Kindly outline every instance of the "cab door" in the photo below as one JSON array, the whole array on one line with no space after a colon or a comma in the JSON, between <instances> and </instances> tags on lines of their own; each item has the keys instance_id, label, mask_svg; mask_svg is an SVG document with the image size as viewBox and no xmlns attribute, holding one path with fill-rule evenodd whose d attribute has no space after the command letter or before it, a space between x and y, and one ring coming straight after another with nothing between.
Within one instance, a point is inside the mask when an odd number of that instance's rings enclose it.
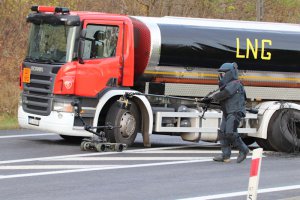
<instances>
[{"instance_id":1,"label":"cab door","mask_svg":"<svg viewBox=\"0 0 300 200\"><path fill-rule=\"evenodd\" d=\"M81 96L95 96L102 90L106 87L110 87L115 86L120 84L122 80L123 56L123 38L124 26L122 21L93 20L85 20L83 25L83 29L86 29L86 33L84 45L83 60L83 64L78 64L76 73L75 90L75 94Z\"/></svg>"}]
</instances>

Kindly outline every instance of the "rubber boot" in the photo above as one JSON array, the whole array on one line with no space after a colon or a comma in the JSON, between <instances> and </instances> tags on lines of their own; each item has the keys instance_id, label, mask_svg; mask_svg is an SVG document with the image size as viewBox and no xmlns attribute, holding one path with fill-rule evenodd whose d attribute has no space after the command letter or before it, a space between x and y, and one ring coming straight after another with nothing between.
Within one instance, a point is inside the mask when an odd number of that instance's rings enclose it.
<instances>
[{"instance_id":1,"label":"rubber boot","mask_svg":"<svg viewBox=\"0 0 300 200\"><path fill-rule=\"evenodd\" d=\"M238 134L239 133L233 133L232 136L233 137L232 140L232 144L239 150L239 154L236 161L238 163L240 163L246 159L247 155L250 151L246 144L244 143Z\"/></svg>"},{"instance_id":2,"label":"rubber boot","mask_svg":"<svg viewBox=\"0 0 300 200\"><path fill-rule=\"evenodd\" d=\"M230 162L231 151L231 147L229 142L225 136L221 131L218 131L218 136L220 141L222 154L217 156L213 158L213 160L219 162L223 162L227 163Z\"/></svg>"},{"instance_id":3,"label":"rubber boot","mask_svg":"<svg viewBox=\"0 0 300 200\"><path fill-rule=\"evenodd\" d=\"M222 162L226 163L230 162L230 157L228 158L223 156L223 155L220 155L216 156L212 159L217 162Z\"/></svg>"},{"instance_id":4,"label":"rubber boot","mask_svg":"<svg viewBox=\"0 0 300 200\"><path fill-rule=\"evenodd\" d=\"M246 159L247 155L248 154L250 150L248 149L244 151L239 151L239 154L236 161L238 163L240 163Z\"/></svg>"}]
</instances>

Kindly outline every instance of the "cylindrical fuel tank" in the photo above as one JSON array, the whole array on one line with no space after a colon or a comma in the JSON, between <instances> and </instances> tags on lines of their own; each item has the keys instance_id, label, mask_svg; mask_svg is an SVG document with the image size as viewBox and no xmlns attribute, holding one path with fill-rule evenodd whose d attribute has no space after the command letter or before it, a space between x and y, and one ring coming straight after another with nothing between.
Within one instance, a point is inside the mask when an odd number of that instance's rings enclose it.
<instances>
[{"instance_id":1,"label":"cylindrical fuel tank","mask_svg":"<svg viewBox=\"0 0 300 200\"><path fill-rule=\"evenodd\" d=\"M198 74L201 70L214 71L222 64L226 62L234 62L238 63L239 69L244 73L246 82L248 77L260 74L272 73L271 77L275 77L275 82L280 81L296 84L298 88L300 79L294 72L300 72L300 34L300 25L294 24L225 20L167 17L158 18L150 17L132 17L135 30L135 60L137 72L137 76L150 72L154 75L154 71L161 71L161 69L168 69L168 66L173 66L172 71L177 71L184 72L195 68ZM155 73L163 78L168 73ZM282 79L282 73L288 73L283 76L289 79Z\"/></svg>"}]
</instances>

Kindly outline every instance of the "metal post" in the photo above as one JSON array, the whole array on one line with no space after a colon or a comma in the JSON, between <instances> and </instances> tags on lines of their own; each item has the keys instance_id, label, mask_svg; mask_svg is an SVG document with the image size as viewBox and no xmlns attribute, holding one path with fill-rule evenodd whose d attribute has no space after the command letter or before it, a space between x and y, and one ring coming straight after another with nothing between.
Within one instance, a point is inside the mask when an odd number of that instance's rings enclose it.
<instances>
[{"instance_id":1,"label":"metal post","mask_svg":"<svg viewBox=\"0 0 300 200\"><path fill-rule=\"evenodd\" d=\"M263 20L264 8L264 0L257 0L256 7L256 11L257 15L256 19L257 21L261 21Z\"/></svg>"}]
</instances>

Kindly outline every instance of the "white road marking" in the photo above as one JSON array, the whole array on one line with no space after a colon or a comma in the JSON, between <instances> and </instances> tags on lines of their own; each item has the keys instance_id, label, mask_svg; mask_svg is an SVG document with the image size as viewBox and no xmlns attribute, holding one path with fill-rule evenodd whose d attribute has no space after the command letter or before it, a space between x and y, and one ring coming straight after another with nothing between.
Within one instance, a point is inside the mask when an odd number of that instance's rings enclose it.
<instances>
[{"instance_id":1,"label":"white road marking","mask_svg":"<svg viewBox=\"0 0 300 200\"><path fill-rule=\"evenodd\" d=\"M76 173L82 172L97 171L105 170L124 169L143 167L170 165L192 163L207 162L212 161L212 157L124 157L107 157L107 155L127 153L138 153L161 152L164 150L170 151L175 149L189 148L197 146L199 147L199 145L186 145L184 146L165 147L159 148L150 148L131 150L127 150L123 152L95 152L89 153L68 155L43 157L12 160L0 161L0 165L4 165L4 166L0 166L0 169L4 170L11 169L15 167L14 169L54 169L56 167L60 169L68 169L66 170L61 170L51 171L32 173L19 174L7 175L1 175L0 180L4 179L28 177L59 174ZM104 160L138 160L147 160L168 161L166 162L159 162L142 164L122 165L100 165L96 166L84 165L71 165L67 165L55 166L47 165L13 166L6 166L4 164L17 163L37 161L58 161L56 160L65 161L81 161L94 160L92 159L101 161ZM232 157L233 161L237 157ZM252 156L248 156L249 159Z\"/></svg>"},{"instance_id":2,"label":"white road marking","mask_svg":"<svg viewBox=\"0 0 300 200\"><path fill-rule=\"evenodd\" d=\"M128 169L132 168L149 167L157 166L170 165L174 165L192 163L205 162L212 161L211 159L208 159L204 160L199 160L179 161L168 162L152 163L142 164L128 165L120 166L106 167L92 168L76 169L70 170L50 171L46 172L30 173L21 174L7 175L0 176L0 180L7 179L17 178L26 177L42 176L47 175L66 174L69 173L88 172L93 171L110 170L119 169Z\"/></svg>"},{"instance_id":3,"label":"white road marking","mask_svg":"<svg viewBox=\"0 0 300 200\"><path fill-rule=\"evenodd\" d=\"M10 175L6 175L0 176L0 180L5 179L19 178L26 177L42 176L49 175L63 174L74 173L84 172L97 171L107 170L122 169L138 168L143 167L152 167L156 166L173 165L183 164L192 163L208 162L212 161L211 157L206 159L199 159L195 160L179 161L163 162L151 163L143 164L123 165L118 165L109 167L105 166L98 167L92 168L75 169L71 170L50 171L44 172L32 173L18 174ZM251 156L246 157L251 159ZM237 158L235 157L234 156L233 160Z\"/></svg>"},{"instance_id":4,"label":"white road marking","mask_svg":"<svg viewBox=\"0 0 300 200\"><path fill-rule=\"evenodd\" d=\"M25 137L32 137L43 136L56 135L58 134L52 133L44 133L42 134L26 134L18 135L14 135L0 136L0 139L14 138Z\"/></svg>"},{"instance_id":5,"label":"white road marking","mask_svg":"<svg viewBox=\"0 0 300 200\"><path fill-rule=\"evenodd\" d=\"M56 160L52 159L49 161L152 161L175 160L191 160L208 159L212 159L212 157L78 157L76 158L70 158L54 159ZM43 161L47 161L49 160L45 160Z\"/></svg>"},{"instance_id":6,"label":"white road marking","mask_svg":"<svg viewBox=\"0 0 300 200\"><path fill-rule=\"evenodd\" d=\"M180 199L183 200L204 200L217 199L233 197L242 196L247 195L247 191L239 191L241 192L226 193L213 195L203 196L196 197L190 198ZM276 192L290 190L300 189L300 185L292 185L290 186L277 187L271 188L260 189L259 188L258 193L265 193Z\"/></svg>"},{"instance_id":7,"label":"white road marking","mask_svg":"<svg viewBox=\"0 0 300 200\"><path fill-rule=\"evenodd\" d=\"M101 156L113 154L119 154L123 152L102 152L96 153L98 152L92 152L94 153L89 153L75 154L59 156L40 157L34 158L28 158L22 159L10 160L0 161L0 165L3 164L17 163L26 162L38 161L49 160L54 159L52 160L59 159L70 158L77 157L96 156ZM146 152L159 150L170 149L177 149L191 147L196 146L194 145L190 145L186 146L178 146L170 147L154 148L148 149L149 148L142 149L130 150L126 150L122 153L142 152Z\"/></svg>"},{"instance_id":8,"label":"white road marking","mask_svg":"<svg viewBox=\"0 0 300 200\"><path fill-rule=\"evenodd\" d=\"M205 160L210 159L211 162L213 157L189 157L131 157L125 156L127 157L81 157L61 158L57 159L41 160L44 161L62 161L60 162L67 161L170 161L175 160L173 161L179 160L177 161L192 160ZM236 157L231 157L231 160L235 160L238 158ZM247 158L251 158L251 156L247 156Z\"/></svg>"},{"instance_id":9,"label":"white road marking","mask_svg":"<svg viewBox=\"0 0 300 200\"><path fill-rule=\"evenodd\" d=\"M119 166L121 165L19 165L17 166L0 166L0 170L33 170L42 169L40 170L49 169L74 169L91 168L105 168L110 167Z\"/></svg>"},{"instance_id":10,"label":"white road marking","mask_svg":"<svg viewBox=\"0 0 300 200\"><path fill-rule=\"evenodd\" d=\"M187 150L189 149L180 150L174 149L176 150L159 150L148 152L133 152L131 153L137 154L221 154L221 150L200 150L202 149L196 150ZM235 154L239 153L240 152L236 150L232 150L232 153ZM252 152L250 152L249 155L252 155ZM263 155L262 157L267 157ZM207 158L209 157L204 157ZM130 153L132 152L128 152ZM198 156L197 158L199 158Z\"/></svg>"},{"instance_id":11,"label":"white road marking","mask_svg":"<svg viewBox=\"0 0 300 200\"><path fill-rule=\"evenodd\" d=\"M160 150L148 152L135 152L137 153L158 154L165 154L163 153L172 154L207 154L205 153L210 154L217 154L221 153L221 150L218 149L214 150L202 150L200 146L199 149L195 150L183 149L185 150ZM238 153L238 151L234 150L233 149L232 153Z\"/></svg>"}]
</instances>

